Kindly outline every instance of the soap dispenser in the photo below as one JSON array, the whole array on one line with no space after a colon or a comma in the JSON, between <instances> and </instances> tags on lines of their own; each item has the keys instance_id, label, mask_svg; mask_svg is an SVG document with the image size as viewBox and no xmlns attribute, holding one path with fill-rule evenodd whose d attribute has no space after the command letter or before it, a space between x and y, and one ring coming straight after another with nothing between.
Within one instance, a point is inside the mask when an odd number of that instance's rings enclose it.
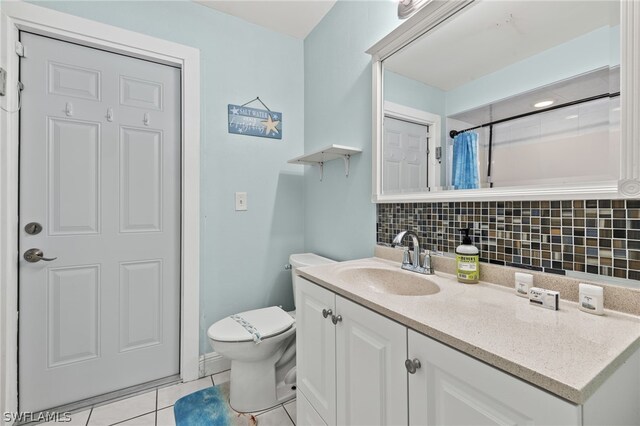
<instances>
[{"instance_id":1,"label":"soap dispenser","mask_svg":"<svg viewBox=\"0 0 640 426\"><path fill-rule=\"evenodd\" d=\"M456 248L456 270L458 282L470 284L477 283L479 280L479 249L473 245L469 233L470 232L469 228L461 229L461 232L464 234L462 244Z\"/></svg>"}]
</instances>

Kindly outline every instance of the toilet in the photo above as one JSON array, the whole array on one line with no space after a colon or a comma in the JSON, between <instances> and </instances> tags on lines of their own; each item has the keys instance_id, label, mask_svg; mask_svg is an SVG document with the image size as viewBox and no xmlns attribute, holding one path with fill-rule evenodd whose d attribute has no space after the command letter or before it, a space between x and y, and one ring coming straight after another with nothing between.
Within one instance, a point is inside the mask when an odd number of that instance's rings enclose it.
<instances>
[{"instance_id":1,"label":"toilet","mask_svg":"<svg viewBox=\"0 0 640 426\"><path fill-rule=\"evenodd\" d=\"M295 372L295 311L287 312L277 306L272 306L235 314L220 320L210 326L207 333L213 350L222 356L231 360L230 394L230 406L238 412L254 412L270 408L294 398L296 381ZM331 263L335 261L311 253L291 254L290 259L295 305L295 270L301 267Z\"/></svg>"}]
</instances>

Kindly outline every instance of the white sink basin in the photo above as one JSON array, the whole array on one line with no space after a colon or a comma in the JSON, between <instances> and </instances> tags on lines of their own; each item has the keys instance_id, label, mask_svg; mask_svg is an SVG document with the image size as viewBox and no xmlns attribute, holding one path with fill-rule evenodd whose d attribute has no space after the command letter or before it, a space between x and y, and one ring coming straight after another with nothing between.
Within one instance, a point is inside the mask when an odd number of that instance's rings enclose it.
<instances>
[{"instance_id":1,"label":"white sink basin","mask_svg":"<svg viewBox=\"0 0 640 426\"><path fill-rule=\"evenodd\" d=\"M345 281L364 285L368 287L373 291L380 293L405 296L423 296L430 295L440 292L440 287L426 276L410 272L397 271L383 268L366 267L362 268L349 268L338 272L339 278Z\"/></svg>"}]
</instances>

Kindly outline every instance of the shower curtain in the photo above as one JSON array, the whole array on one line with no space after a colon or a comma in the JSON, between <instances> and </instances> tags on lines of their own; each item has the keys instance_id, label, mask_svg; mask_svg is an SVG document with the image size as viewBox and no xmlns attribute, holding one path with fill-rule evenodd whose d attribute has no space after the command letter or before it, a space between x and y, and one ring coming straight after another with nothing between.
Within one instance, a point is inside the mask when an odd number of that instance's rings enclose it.
<instances>
[{"instance_id":1,"label":"shower curtain","mask_svg":"<svg viewBox=\"0 0 640 426\"><path fill-rule=\"evenodd\" d=\"M453 149L452 170L452 184L455 189L474 189L479 188L478 151L478 133L467 131L456 135L454 139Z\"/></svg>"}]
</instances>

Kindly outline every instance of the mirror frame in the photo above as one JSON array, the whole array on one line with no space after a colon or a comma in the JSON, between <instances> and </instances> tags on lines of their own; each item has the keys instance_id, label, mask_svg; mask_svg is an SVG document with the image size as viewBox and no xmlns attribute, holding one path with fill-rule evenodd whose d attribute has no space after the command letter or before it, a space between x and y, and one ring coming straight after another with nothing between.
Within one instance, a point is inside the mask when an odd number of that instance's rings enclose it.
<instances>
[{"instance_id":1,"label":"mirror frame","mask_svg":"<svg viewBox=\"0 0 640 426\"><path fill-rule=\"evenodd\" d=\"M467 190L444 190L420 193L382 194L382 129L384 110L383 61L407 45L435 28L446 20L469 6L483 0L428 1L421 9L367 51L372 57L372 203L472 201L523 200L593 199L640 198L640 1L620 0L621 50L621 90L620 167L618 180L562 185L548 185Z\"/></svg>"}]
</instances>

